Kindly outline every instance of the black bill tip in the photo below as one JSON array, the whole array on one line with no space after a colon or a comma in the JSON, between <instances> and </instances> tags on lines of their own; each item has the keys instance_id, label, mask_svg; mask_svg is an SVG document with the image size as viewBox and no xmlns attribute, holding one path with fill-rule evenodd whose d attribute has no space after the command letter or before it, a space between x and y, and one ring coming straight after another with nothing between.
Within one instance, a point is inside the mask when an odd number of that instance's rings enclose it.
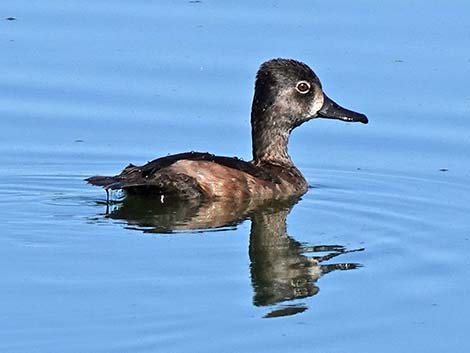
<instances>
[{"instance_id":1,"label":"black bill tip","mask_svg":"<svg viewBox=\"0 0 470 353\"><path fill-rule=\"evenodd\" d=\"M360 122L364 124L368 124L369 121L368 120L367 116L361 113L356 113L356 115L354 119L349 121ZM348 121L347 119L346 121Z\"/></svg>"}]
</instances>

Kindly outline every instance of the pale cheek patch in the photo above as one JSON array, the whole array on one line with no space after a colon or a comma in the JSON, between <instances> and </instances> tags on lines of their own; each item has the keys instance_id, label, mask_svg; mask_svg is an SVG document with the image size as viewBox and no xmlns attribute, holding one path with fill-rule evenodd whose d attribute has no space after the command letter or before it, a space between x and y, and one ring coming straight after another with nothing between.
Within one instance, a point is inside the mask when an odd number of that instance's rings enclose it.
<instances>
[{"instance_id":1,"label":"pale cheek patch","mask_svg":"<svg viewBox=\"0 0 470 353\"><path fill-rule=\"evenodd\" d=\"M322 91L318 90L315 93L315 95L309 110L309 115L311 116L315 116L320 110L323 106L324 102L324 96Z\"/></svg>"}]
</instances>

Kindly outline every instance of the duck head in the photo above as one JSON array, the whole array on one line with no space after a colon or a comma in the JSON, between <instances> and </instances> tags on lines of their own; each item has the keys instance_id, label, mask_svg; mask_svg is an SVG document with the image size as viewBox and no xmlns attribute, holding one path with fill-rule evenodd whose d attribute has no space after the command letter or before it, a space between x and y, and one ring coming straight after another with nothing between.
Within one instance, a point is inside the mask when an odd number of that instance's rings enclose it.
<instances>
[{"instance_id":1,"label":"duck head","mask_svg":"<svg viewBox=\"0 0 470 353\"><path fill-rule=\"evenodd\" d=\"M324 93L319 79L310 67L301 62L289 59L275 59L264 62L261 66L256 76L255 91L253 100L251 117L254 161L267 161L279 164L292 164L287 152L287 143L291 131L305 122L315 118L339 119L348 122L361 122L367 125L368 121L366 115L343 108L332 100Z\"/></svg>"}]
</instances>

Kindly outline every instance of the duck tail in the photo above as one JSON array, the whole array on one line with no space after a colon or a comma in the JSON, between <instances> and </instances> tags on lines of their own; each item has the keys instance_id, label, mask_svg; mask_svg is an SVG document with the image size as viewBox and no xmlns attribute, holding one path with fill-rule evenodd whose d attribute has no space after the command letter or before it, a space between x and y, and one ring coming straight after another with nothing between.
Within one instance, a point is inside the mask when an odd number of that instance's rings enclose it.
<instances>
[{"instance_id":1,"label":"duck tail","mask_svg":"<svg viewBox=\"0 0 470 353\"><path fill-rule=\"evenodd\" d=\"M106 189L112 189L110 190L118 189L122 188L122 184L120 179L116 176L93 176L86 179L84 180L88 183L95 186L100 186Z\"/></svg>"}]
</instances>

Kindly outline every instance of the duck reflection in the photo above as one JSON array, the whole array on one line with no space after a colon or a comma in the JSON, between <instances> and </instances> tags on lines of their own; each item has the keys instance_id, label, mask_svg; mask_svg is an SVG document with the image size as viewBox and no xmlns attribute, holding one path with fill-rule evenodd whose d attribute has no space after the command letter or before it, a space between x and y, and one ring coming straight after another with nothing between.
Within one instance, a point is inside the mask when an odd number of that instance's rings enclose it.
<instances>
[{"instance_id":1,"label":"duck reflection","mask_svg":"<svg viewBox=\"0 0 470 353\"><path fill-rule=\"evenodd\" d=\"M251 219L251 226L249 244L249 251L251 278L254 294L253 301L256 306L269 306L271 310L265 317L276 317L296 314L306 310L307 306L296 300L313 296L320 291L316 283L321 276L336 270L351 270L361 266L356 263L325 263L329 260L346 253L365 250L361 249L348 250L339 245L319 245L311 246L297 241L287 234L286 218L294 205L298 202L298 198L285 201L273 201L258 203L252 201L220 200L209 202L173 202L173 200L159 200L137 197L127 197L119 204L107 210L107 217L114 219L125 220L129 227L148 232L165 233L189 231L193 232L213 230L221 230L233 227L247 219ZM295 301L290 305L286 305L290 301Z\"/></svg>"},{"instance_id":2,"label":"duck reflection","mask_svg":"<svg viewBox=\"0 0 470 353\"><path fill-rule=\"evenodd\" d=\"M327 261L345 253L364 250L365 249L346 250L343 246L335 245L324 245L310 246L299 242L288 236L287 231L286 218L291 209L276 209L265 212L257 212L252 215L252 223L250 237L249 253L251 262L251 275L254 292L254 304L258 306L272 305L292 300L313 296L319 292L316 282L322 275L337 270L348 270L355 269L361 265L354 263L343 263L323 264ZM264 317L274 317L290 315L305 311L307 307L303 304L283 306L272 311Z\"/></svg>"}]
</instances>

